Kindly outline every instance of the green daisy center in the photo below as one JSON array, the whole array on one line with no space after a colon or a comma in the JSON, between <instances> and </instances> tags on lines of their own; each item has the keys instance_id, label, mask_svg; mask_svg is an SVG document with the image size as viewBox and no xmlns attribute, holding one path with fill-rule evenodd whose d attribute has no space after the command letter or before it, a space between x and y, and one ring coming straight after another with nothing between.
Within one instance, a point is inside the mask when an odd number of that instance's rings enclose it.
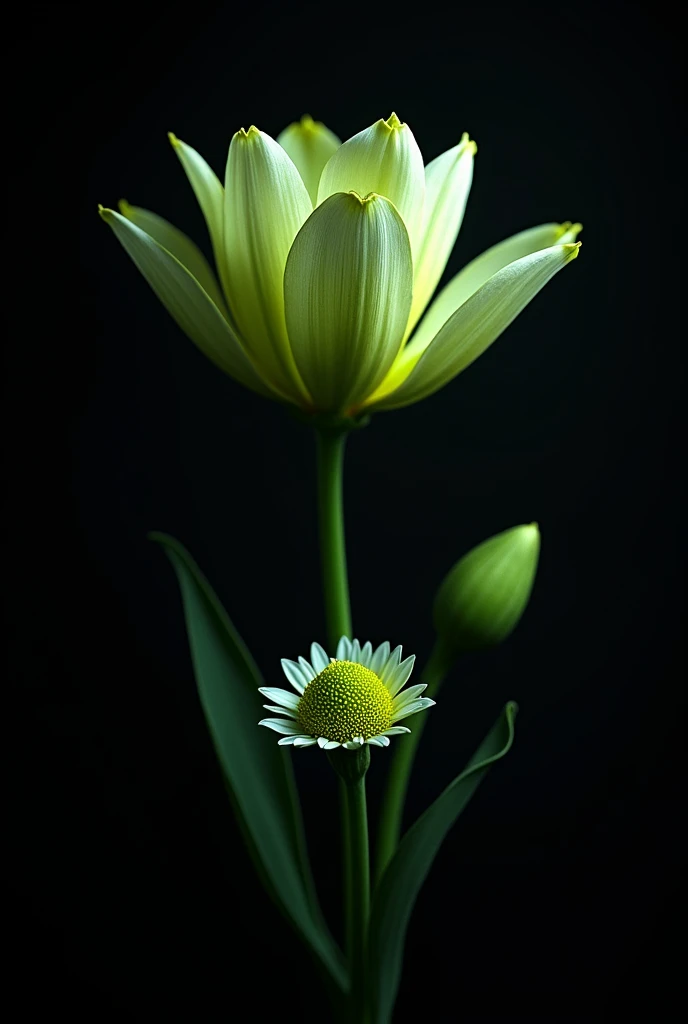
<instances>
[{"instance_id":1,"label":"green daisy center","mask_svg":"<svg viewBox=\"0 0 688 1024\"><path fill-rule=\"evenodd\" d=\"M297 714L299 725L306 734L342 743L350 740L355 736L362 736L366 739L384 732L391 726L393 701L389 692L379 677L370 669L353 661L332 661L324 670L307 685L299 702Z\"/></svg>"}]
</instances>

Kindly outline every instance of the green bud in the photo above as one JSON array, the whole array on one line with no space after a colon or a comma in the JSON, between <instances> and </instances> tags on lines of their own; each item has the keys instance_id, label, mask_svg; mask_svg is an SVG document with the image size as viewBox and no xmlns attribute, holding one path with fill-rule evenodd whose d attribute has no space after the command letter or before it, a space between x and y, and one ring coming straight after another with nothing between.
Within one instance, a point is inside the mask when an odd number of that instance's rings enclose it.
<instances>
[{"instance_id":1,"label":"green bud","mask_svg":"<svg viewBox=\"0 0 688 1024\"><path fill-rule=\"evenodd\" d=\"M536 572L540 546L540 536L537 523L513 527L492 537L477 546L459 560L446 576L436 595L433 612L435 626L444 660L452 660L461 653L491 648L502 642L516 627L528 603Z\"/></svg>"}]
</instances>

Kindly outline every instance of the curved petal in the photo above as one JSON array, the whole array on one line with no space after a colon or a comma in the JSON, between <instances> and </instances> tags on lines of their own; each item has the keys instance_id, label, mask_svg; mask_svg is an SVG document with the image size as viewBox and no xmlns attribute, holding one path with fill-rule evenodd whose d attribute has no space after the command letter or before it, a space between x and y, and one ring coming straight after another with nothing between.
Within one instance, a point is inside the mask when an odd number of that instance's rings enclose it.
<instances>
[{"instance_id":1,"label":"curved petal","mask_svg":"<svg viewBox=\"0 0 688 1024\"><path fill-rule=\"evenodd\" d=\"M410 307L412 292L412 259L405 225L392 203L377 194L362 199L354 193L336 193L317 208L297 235L287 261L284 283L289 340L299 370L319 412L341 412L363 401L384 377L399 351Z\"/></svg>"},{"instance_id":2,"label":"curved petal","mask_svg":"<svg viewBox=\"0 0 688 1024\"><path fill-rule=\"evenodd\" d=\"M270 137L251 126L248 131L241 130L235 134L230 144L225 183L225 229L224 240L230 310L252 356L273 384L300 405L309 400L298 374L290 349L285 325L283 281L285 264L292 243L299 229L311 212L312 205L305 186L296 168L283 149Z\"/></svg>"},{"instance_id":3,"label":"curved petal","mask_svg":"<svg viewBox=\"0 0 688 1024\"><path fill-rule=\"evenodd\" d=\"M226 277L224 261L223 230L224 189L218 177L199 153L170 132L168 137L179 160L196 197L207 225L216 264L221 281L226 294Z\"/></svg>"},{"instance_id":4,"label":"curved petal","mask_svg":"<svg viewBox=\"0 0 688 1024\"><path fill-rule=\"evenodd\" d=\"M296 167L307 189L313 205L317 204L318 187L323 168L334 153L341 145L341 140L322 123L314 121L309 115L304 115L299 122L292 123L280 133L276 141L285 151Z\"/></svg>"},{"instance_id":5,"label":"curved petal","mask_svg":"<svg viewBox=\"0 0 688 1024\"><path fill-rule=\"evenodd\" d=\"M266 397L277 397L260 378L245 354L231 326L200 284L179 260L139 227L114 211L99 207L100 215L113 230L116 236L157 296L177 323L198 348L222 369L247 387Z\"/></svg>"},{"instance_id":6,"label":"curved petal","mask_svg":"<svg viewBox=\"0 0 688 1024\"><path fill-rule=\"evenodd\" d=\"M468 264L452 278L435 299L421 321L412 339L404 348L387 377L369 401L373 403L395 391L412 370L425 350L452 314L473 294L496 273L518 259L551 246L575 241L583 225L567 222L543 224L518 233L489 248Z\"/></svg>"},{"instance_id":7,"label":"curved petal","mask_svg":"<svg viewBox=\"0 0 688 1024\"><path fill-rule=\"evenodd\" d=\"M414 296L406 336L411 333L437 286L445 268L460 229L473 177L473 160L478 146L464 133L461 142L432 161L425 169L425 198L422 227L417 257L414 268Z\"/></svg>"},{"instance_id":8,"label":"curved petal","mask_svg":"<svg viewBox=\"0 0 688 1024\"><path fill-rule=\"evenodd\" d=\"M118 204L121 214L150 236L179 261L193 276L227 319L224 298L216 278L204 255L191 239L161 217L140 207L133 206L121 199Z\"/></svg>"},{"instance_id":9,"label":"curved petal","mask_svg":"<svg viewBox=\"0 0 688 1024\"><path fill-rule=\"evenodd\" d=\"M449 318L398 389L376 404L380 408L395 408L410 404L430 395L448 382L477 358L502 332L528 303L554 275L577 256L580 243L570 243L544 249L517 260L496 273Z\"/></svg>"},{"instance_id":10,"label":"curved petal","mask_svg":"<svg viewBox=\"0 0 688 1024\"><path fill-rule=\"evenodd\" d=\"M322 173L318 194L318 204L334 193L354 191L363 197L373 192L386 197L395 205L406 225L414 254L421 230L425 182L422 156L411 130L393 113L387 121L381 119L343 144L330 159Z\"/></svg>"}]
</instances>

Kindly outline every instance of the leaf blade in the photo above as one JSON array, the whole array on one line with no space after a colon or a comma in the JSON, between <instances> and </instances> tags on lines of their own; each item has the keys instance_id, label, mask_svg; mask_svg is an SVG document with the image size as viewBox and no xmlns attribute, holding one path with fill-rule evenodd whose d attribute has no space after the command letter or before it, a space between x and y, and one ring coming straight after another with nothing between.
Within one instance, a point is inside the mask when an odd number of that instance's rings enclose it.
<instances>
[{"instance_id":1,"label":"leaf blade","mask_svg":"<svg viewBox=\"0 0 688 1024\"><path fill-rule=\"evenodd\" d=\"M375 1024L389 1024L401 975L405 935L416 898L444 838L492 765L507 753L513 742L516 705L510 701L466 767L405 834L396 853L387 867L374 898L369 931L369 946L370 972Z\"/></svg>"},{"instance_id":2,"label":"leaf blade","mask_svg":"<svg viewBox=\"0 0 688 1024\"><path fill-rule=\"evenodd\" d=\"M167 534L153 533L148 537L161 544L174 567L180 587L199 696L213 742L242 830L250 838L249 851L258 862L260 874L272 896L339 987L345 990L347 981L340 954L323 921L314 894L289 755L274 742L273 734L257 726L261 715L260 674L256 664L207 580L183 546Z\"/></svg>"}]
</instances>

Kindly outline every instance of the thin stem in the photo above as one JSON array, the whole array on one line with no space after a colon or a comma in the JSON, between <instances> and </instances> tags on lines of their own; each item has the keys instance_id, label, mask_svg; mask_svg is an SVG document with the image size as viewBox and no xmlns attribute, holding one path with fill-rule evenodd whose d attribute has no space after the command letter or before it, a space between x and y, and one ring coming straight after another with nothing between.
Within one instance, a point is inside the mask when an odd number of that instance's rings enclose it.
<instances>
[{"instance_id":1,"label":"thin stem","mask_svg":"<svg viewBox=\"0 0 688 1024\"><path fill-rule=\"evenodd\" d=\"M418 715L413 718L411 734L401 737L396 746L388 776L386 793L383 801L380 815L376 848L375 885L379 884L385 869L395 852L399 843L405 800L410 776L417 748L422 735L427 715ZM441 655L439 647L436 645L421 676L422 681L428 684L424 696L434 697L438 690L444 677L447 662Z\"/></svg>"},{"instance_id":2,"label":"thin stem","mask_svg":"<svg viewBox=\"0 0 688 1024\"><path fill-rule=\"evenodd\" d=\"M340 778L339 782L342 837L343 891L343 903L345 938L344 948L348 963L351 964L353 957L354 942L353 923L353 879L349 812L346 783Z\"/></svg>"},{"instance_id":3,"label":"thin stem","mask_svg":"<svg viewBox=\"0 0 688 1024\"><path fill-rule=\"evenodd\" d=\"M323 588L328 636L328 642L333 650L342 634L351 637L351 617L346 556L343 509L343 459L347 432L343 430L317 428L318 510Z\"/></svg>"},{"instance_id":4,"label":"thin stem","mask_svg":"<svg viewBox=\"0 0 688 1024\"><path fill-rule=\"evenodd\" d=\"M364 776L346 784L346 798L353 897L351 922L353 943L351 964L352 980L351 993L352 1019L365 1021L366 993L366 967L367 933L370 905L370 867L365 780Z\"/></svg>"}]
</instances>

